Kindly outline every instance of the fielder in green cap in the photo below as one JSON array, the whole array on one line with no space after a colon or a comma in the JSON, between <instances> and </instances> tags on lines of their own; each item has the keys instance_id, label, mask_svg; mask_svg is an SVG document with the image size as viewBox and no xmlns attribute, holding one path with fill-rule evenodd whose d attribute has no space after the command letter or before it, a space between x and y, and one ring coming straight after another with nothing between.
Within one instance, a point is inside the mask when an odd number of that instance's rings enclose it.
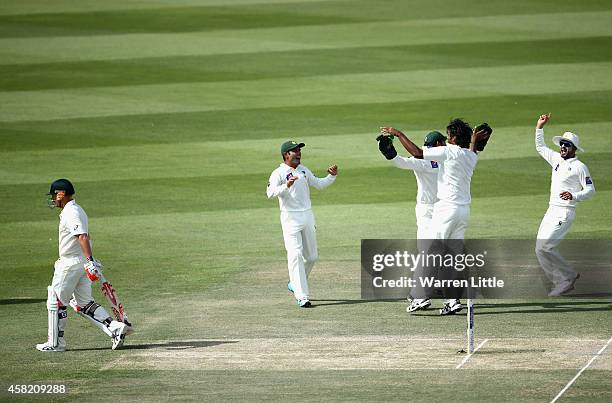
<instances>
[{"instance_id":1,"label":"fielder in green cap","mask_svg":"<svg viewBox=\"0 0 612 403\"><path fill-rule=\"evenodd\" d=\"M417 191L415 211L417 230L416 234L419 250L429 250L428 238L430 238L432 217L435 202L437 201L438 180L439 164L435 161L429 161L413 157L407 158L398 155L393 146L391 138L382 134L379 138L379 148L385 157L391 161L397 168L408 170L412 170L416 178L417 184ZM420 295L414 288L411 292L411 303L407 308L408 312L425 309L431 305L431 300L424 295ZM437 131L431 131L425 136L424 143L424 147L436 147L445 145L446 137ZM388 131L395 130L394 136L398 137L404 134L399 131L391 128L381 128L381 132L385 129ZM386 150L393 149L390 153Z\"/></svg>"},{"instance_id":2,"label":"fielder in green cap","mask_svg":"<svg viewBox=\"0 0 612 403\"><path fill-rule=\"evenodd\" d=\"M335 181L338 170L337 165L330 165L327 170L328 175L324 178L318 178L306 167L301 164L301 150L306 144L293 141L286 141L280 146L283 162L271 173L267 187L267 195L269 199L276 197L279 201L281 213L280 219L287 256L289 277L288 288L293 294L299 307L306 308L311 306L309 289L307 279L318 257L315 223L314 216L311 209L310 186L320 189L327 187Z\"/></svg>"}]
</instances>

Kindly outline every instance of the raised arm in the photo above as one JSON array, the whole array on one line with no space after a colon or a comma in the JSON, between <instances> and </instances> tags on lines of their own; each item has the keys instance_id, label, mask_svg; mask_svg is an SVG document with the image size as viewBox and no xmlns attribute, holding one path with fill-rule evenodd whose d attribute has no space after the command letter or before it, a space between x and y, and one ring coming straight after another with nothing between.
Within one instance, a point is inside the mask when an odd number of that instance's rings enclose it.
<instances>
[{"instance_id":1,"label":"raised arm","mask_svg":"<svg viewBox=\"0 0 612 403\"><path fill-rule=\"evenodd\" d=\"M540 115L536 125L535 136L535 143L536 151L552 166L554 166L556 153L545 145L544 134L543 126L550 120L550 113Z\"/></svg>"},{"instance_id":2,"label":"raised arm","mask_svg":"<svg viewBox=\"0 0 612 403\"><path fill-rule=\"evenodd\" d=\"M405 136L402 132L392 127L381 127L381 134L387 134L392 135L398 137L400 141L406 150L414 157L418 159L423 159L423 153L422 149Z\"/></svg>"},{"instance_id":3,"label":"raised arm","mask_svg":"<svg viewBox=\"0 0 612 403\"><path fill-rule=\"evenodd\" d=\"M438 165L427 160L422 159L410 158L403 157L398 155L390 161L398 168L407 170L411 170L419 172L438 172Z\"/></svg>"}]
</instances>

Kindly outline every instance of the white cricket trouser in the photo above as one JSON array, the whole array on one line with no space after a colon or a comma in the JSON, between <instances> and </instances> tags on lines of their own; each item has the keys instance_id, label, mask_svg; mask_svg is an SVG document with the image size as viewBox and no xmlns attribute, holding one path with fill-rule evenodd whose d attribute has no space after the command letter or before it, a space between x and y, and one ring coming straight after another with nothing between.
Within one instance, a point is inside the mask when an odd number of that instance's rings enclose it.
<instances>
[{"instance_id":1,"label":"white cricket trouser","mask_svg":"<svg viewBox=\"0 0 612 403\"><path fill-rule=\"evenodd\" d=\"M82 307L93 300L91 287L92 283L86 274L84 269L85 257L76 256L74 257L63 257L57 260L54 265L55 269L51 285L58 299L61 301L62 305L67 306L73 295L78 305Z\"/></svg>"},{"instance_id":2,"label":"white cricket trouser","mask_svg":"<svg viewBox=\"0 0 612 403\"><path fill-rule=\"evenodd\" d=\"M297 299L309 298L309 291L307 279L318 257L314 216L311 210L300 212L288 212L282 211L280 217L284 241L287 254L289 278L292 284L294 290L294 294Z\"/></svg>"},{"instance_id":3,"label":"white cricket trouser","mask_svg":"<svg viewBox=\"0 0 612 403\"><path fill-rule=\"evenodd\" d=\"M415 212L417 228L417 239L426 239L430 236L432 217L433 210L434 208L434 204L417 203L415 207Z\"/></svg>"},{"instance_id":4,"label":"white cricket trouser","mask_svg":"<svg viewBox=\"0 0 612 403\"><path fill-rule=\"evenodd\" d=\"M575 208L571 207L563 207L550 205L540 225L537 236L535 252L539 262L545 274L551 282L557 285L564 281L573 280L577 274L569 263L561 255L558 249L560 243L569 230L575 218Z\"/></svg>"},{"instance_id":5,"label":"white cricket trouser","mask_svg":"<svg viewBox=\"0 0 612 403\"><path fill-rule=\"evenodd\" d=\"M470 209L469 205L460 205L449 203L443 201L439 201L434 204L432 216L430 238L435 239L464 239L465 231L466 230L470 215Z\"/></svg>"}]
</instances>

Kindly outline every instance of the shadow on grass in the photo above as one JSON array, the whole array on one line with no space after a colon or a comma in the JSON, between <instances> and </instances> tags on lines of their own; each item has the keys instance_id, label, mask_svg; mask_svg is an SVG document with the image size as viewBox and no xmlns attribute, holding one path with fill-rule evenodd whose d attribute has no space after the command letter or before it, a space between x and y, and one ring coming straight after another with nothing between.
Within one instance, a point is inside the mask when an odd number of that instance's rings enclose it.
<instances>
[{"instance_id":1,"label":"shadow on grass","mask_svg":"<svg viewBox=\"0 0 612 403\"><path fill-rule=\"evenodd\" d=\"M528 302L506 303L502 302L481 304L476 301L475 308L475 314L480 315L506 314L519 313L551 313L574 312L601 312L612 311L612 301L608 300L604 301L591 300L585 301L563 301L561 296L559 300L548 302ZM312 300L314 308L321 306L350 305L355 304L363 304L381 302L387 303L392 302L407 301L402 298L395 299L365 300L354 300L330 299ZM409 315L413 316L439 316L439 310L433 307L426 310L414 312ZM605 293L595 295L591 294L571 295L572 298L599 297L607 297L612 295ZM451 316L467 316L467 310L465 306L462 311Z\"/></svg>"},{"instance_id":2,"label":"shadow on grass","mask_svg":"<svg viewBox=\"0 0 612 403\"><path fill-rule=\"evenodd\" d=\"M490 304L477 304L475 307L475 314L480 315L504 314L519 313L553 313L576 312L601 312L612 311L612 301L597 301L591 300L589 301L565 301L543 302L500 303ZM487 309L487 311L480 311L480 308ZM494 311L488 311L496 308L500 310ZM512 309L514 308L526 308L524 309Z\"/></svg>"},{"instance_id":3,"label":"shadow on grass","mask_svg":"<svg viewBox=\"0 0 612 403\"><path fill-rule=\"evenodd\" d=\"M350 305L355 304L380 303L378 302L391 302L406 301L406 298L397 298L393 299L386 299L366 300L358 299L354 300L338 299L314 299L310 301L313 303L313 308L320 306Z\"/></svg>"},{"instance_id":4,"label":"shadow on grass","mask_svg":"<svg viewBox=\"0 0 612 403\"><path fill-rule=\"evenodd\" d=\"M198 348L203 348L226 344L238 343L238 341L204 340L196 341L172 341L164 343L134 344L124 344L121 348L121 350L143 350L154 349L177 350L184 350ZM66 351L87 351L110 350L110 347L98 347L94 348L71 348Z\"/></svg>"},{"instance_id":5,"label":"shadow on grass","mask_svg":"<svg viewBox=\"0 0 612 403\"><path fill-rule=\"evenodd\" d=\"M7 299L0 299L0 305L6 305L25 304L32 304L37 303L46 302L46 299L32 298L11 298Z\"/></svg>"}]
</instances>

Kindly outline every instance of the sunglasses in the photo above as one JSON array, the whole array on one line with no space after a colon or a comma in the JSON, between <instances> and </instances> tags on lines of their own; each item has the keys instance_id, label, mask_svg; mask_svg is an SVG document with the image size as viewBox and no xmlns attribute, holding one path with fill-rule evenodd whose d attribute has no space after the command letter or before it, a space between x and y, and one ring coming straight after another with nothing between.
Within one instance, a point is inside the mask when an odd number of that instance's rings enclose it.
<instances>
[{"instance_id":1,"label":"sunglasses","mask_svg":"<svg viewBox=\"0 0 612 403\"><path fill-rule=\"evenodd\" d=\"M559 145L562 147L570 148L574 147L573 143L566 141L560 141Z\"/></svg>"}]
</instances>

